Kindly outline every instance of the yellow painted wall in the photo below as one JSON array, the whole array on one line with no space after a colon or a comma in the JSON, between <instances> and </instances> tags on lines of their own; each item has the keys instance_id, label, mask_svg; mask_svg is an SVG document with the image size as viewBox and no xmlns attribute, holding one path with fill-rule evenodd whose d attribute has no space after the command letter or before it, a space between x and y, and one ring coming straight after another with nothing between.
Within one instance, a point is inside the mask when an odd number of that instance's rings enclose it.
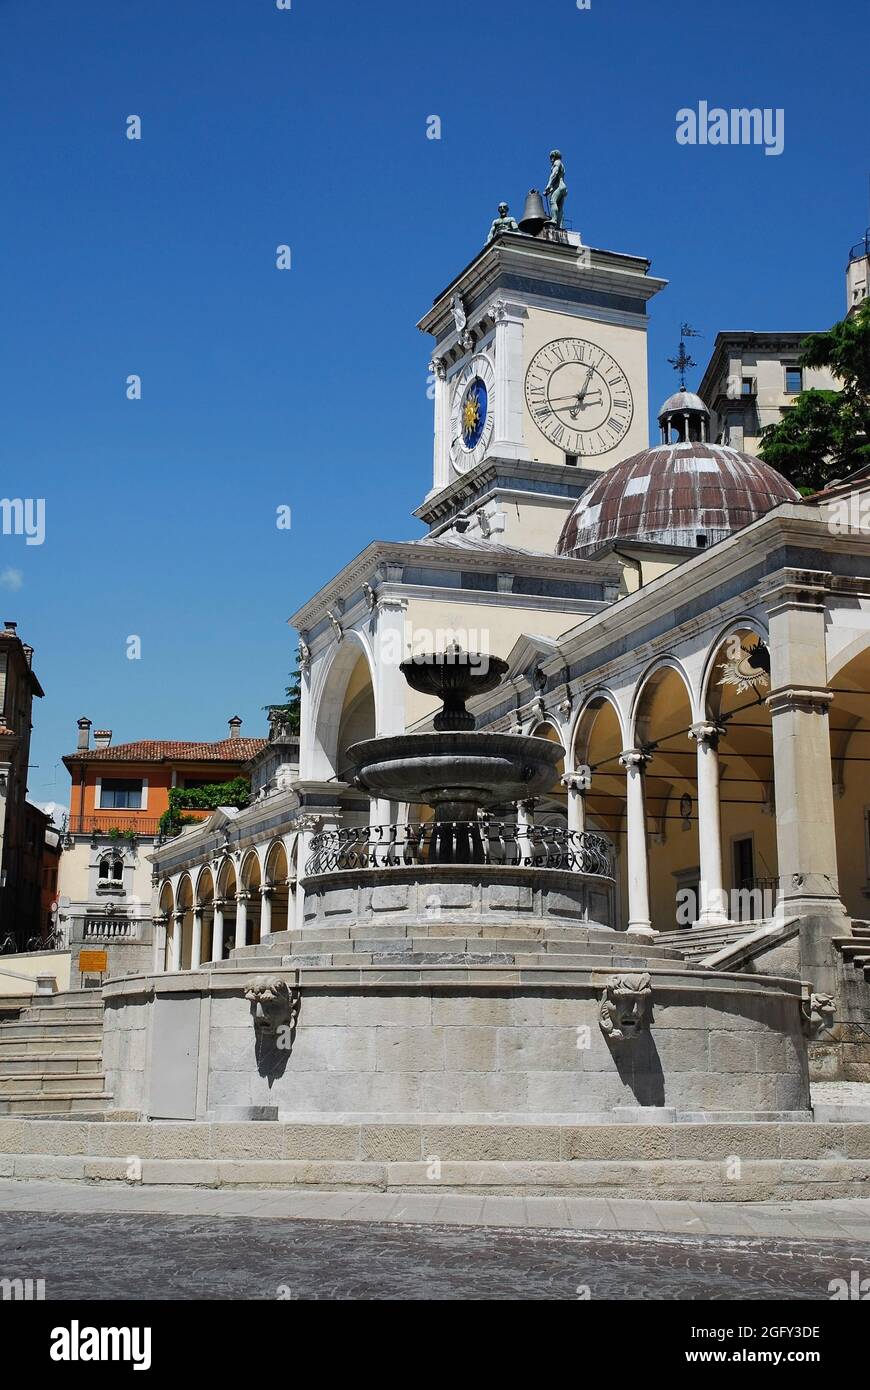
<instances>
[{"instance_id":1,"label":"yellow painted wall","mask_svg":"<svg viewBox=\"0 0 870 1390\"><path fill-rule=\"evenodd\" d=\"M35 992L37 975L48 974L55 977L57 992L69 991L70 985L71 953L58 951L54 952L26 953L0 957L0 997L6 996L15 997L31 995Z\"/></svg>"},{"instance_id":2,"label":"yellow painted wall","mask_svg":"<svg viewBox=\"0 0 870 1390\"><path fill-rule=\"evenodd\" d=\"M467 635L467 639L459 638L462 645L484 651L493 656L506 657L519 636L527 632L555 638L578 620L565 612L470 602L464 594L456 599L432 600L410 599L406 617L408 626L406 630L412 637L424 630L438 638L436 649L446 646L445 636L452 631ZM406 692L405 721L408 727L438 709L439 701L408 688Z\"/></svg>"}]
</instances>

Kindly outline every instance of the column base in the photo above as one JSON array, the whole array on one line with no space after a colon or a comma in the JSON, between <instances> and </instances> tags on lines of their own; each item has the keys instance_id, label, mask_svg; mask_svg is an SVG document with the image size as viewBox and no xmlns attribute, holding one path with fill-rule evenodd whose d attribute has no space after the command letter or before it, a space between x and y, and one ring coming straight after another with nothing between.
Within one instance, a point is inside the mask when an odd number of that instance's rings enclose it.
<instances>
[{"instance_id":1,"label":"column base","mask_svg":"<svg viewBox=\"0 0 870 1390\"><path fill-rule=\"evenodd\" d=\"M728 927L737 925L733 920L722 914L716 913L702 913L692 924L693 931L695 928L706 929L717 927Z\"/></svg>"},{"instance_id":2,"label":"column base","mask_svg":"<svg viewBox=\"0 0 870 1390\"><path fill-rule=\"evenodd\" d=\"M650 922L643 923L639 922L628 924L626 935L630 936L637 939L648 940L653 940L658 934L652 927Z\"/></svg>"}]
</instances>

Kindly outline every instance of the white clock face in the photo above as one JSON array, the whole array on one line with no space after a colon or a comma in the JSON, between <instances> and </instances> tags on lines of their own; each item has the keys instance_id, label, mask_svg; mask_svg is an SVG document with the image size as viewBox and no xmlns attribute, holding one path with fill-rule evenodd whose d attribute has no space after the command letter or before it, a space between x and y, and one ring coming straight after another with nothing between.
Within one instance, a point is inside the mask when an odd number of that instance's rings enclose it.
<instances>
[{"instance_id":1,"label":"white clock face","mask_svg":"<svg viewBox=\"0 0 870 1390\"><path fill-rule=\"evenodd\" d=\"M577 338L559 338L537 350L528 367L525 383L526 402L534 422L549 441L568 454L591 456L603 454L616 447L627 432L633 416L633 398L625 372L607 352L589 341Z\"/></svg>"},{"instance_id":2,"label":"white clock face","mask_svg":"<svg viewBox=\"0 0 870 1390\"><path fill-rule=\"evenodd\" d=\"M494 425L494 370L489 357L482 352L473 356L451 382L451 441L450 450L453 467L460 473L467 472L484 459L491 441Z\"/></svg>"}]
</instances>

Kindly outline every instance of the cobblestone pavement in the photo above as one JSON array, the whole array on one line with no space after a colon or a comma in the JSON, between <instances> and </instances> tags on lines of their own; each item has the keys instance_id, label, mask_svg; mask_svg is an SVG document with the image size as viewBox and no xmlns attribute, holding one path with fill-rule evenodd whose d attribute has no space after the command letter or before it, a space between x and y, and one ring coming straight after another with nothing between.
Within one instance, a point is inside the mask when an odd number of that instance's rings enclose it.
<instances>
[{"instance_id":1,"label":"cobblestone pavement","mask_svg":"<svg viewBox=\"0 0 870 1390\"><path fill-rule=\"evenodd\" d=\"M420 1300L637 1300L830 1299L829 1280L870 1277L870 1241L857 1247L829 1241L670 1236L633 1232L611 1233L303 1220L266 1221L261 1218L172 1216L151 1214L89 1214L6 1212L0 1214L0 1277L45 1278L47 1299Z\"/></svg>"}]
</instances>

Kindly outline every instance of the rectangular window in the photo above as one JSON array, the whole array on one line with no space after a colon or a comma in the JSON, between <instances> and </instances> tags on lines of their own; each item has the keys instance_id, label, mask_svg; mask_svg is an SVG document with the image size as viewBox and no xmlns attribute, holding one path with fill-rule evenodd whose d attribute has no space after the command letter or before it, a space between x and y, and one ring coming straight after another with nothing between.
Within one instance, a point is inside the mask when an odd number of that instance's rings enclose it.
<instances>
[{"instance_id":1,"label":"rectangular window","mask_svg":"<svg viewBox=\"0 0 870 1390\"><path fill-rule=\"evenodd\" d=\"M140 809L142 802L142 779L103 779L101 788L100 809Z\"/></svg>"},{"instance_id":2,"label":"rectangular window","mask_svg":"<svg viewBox=\"0 0 870 1390\"><path fill-rule=\"evenodd\" d=\"M741 395L748 396L754 394L754 379L747 377L743 377L741 383Z\"/></svg>"},{"instance_id":3,"label":"rectangular window","mask_svg":"<svg viewBox=\"0 0 870 1390\"><path fill-rule=\"evenodd\" d=\"M785 394L797 394L801 392L802 388L802 369L799 367L786 367L785 372Z\"/></svg>"}]
</instances>

